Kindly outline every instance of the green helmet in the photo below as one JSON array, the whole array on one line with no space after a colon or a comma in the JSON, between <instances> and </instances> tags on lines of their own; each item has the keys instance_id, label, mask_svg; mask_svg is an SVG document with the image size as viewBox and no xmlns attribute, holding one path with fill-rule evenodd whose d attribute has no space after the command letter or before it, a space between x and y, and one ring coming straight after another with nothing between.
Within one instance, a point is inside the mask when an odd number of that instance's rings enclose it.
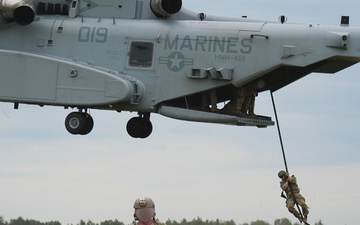
<instances>
[{"instance_id":1,"label":"green helmet","mask_svg":"<svg viewBox=\"0 0 360 225\"><path fill-rule=\"evenodd\" d=\"M281 170L280 172L279 170L278 177L281 178L287 173L283 170Z\"/></svg>"},{"instance_id":2,"label":"green helmet","mask_svg":"<svg viewBox=\"0 0 360 225\"><path fill-rule=\"evenodd\" d=\"M146 208L154 208L155 206L155 205L152 199L148 197L143 197L136 199L136 201L134 203L134 207L135 209Z\"/></svg>"}]
</instances>

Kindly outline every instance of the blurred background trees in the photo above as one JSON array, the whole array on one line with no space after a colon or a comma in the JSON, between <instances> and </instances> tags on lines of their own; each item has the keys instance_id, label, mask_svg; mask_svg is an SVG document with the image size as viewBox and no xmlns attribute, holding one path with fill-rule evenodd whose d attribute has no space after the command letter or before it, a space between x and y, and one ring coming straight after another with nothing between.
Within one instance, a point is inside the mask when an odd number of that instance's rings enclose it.
<instances>
[{"instance_id":1,"label":"blurred background trees","mask_svg":"<svg viewBox=\"0 0 360 225\"><path fill-rule=\"evenodd\" d=\"M168 219L165 223L165 225L302 225L296 222L292 223L288 218L277 219L272 223L266 222L268 221L259 220L247 223L236 224L234 220L224 221L218 219L214 220L204 220L199 217L191 220L182 219L180 222L173 220ZM19 217L16 219L12 219L9 221L5 221L4 217L0 215L0 225L63 225L59 221L42 222L31 219L26 219ZM108 220L98 223L93 222L90 220L86 221L82 220L78 223L70 225L125 225L124 223L119 221L117 219L113 220ZM315 225L325 225L320 221L313 224ZM159 225L164 225L164 223L159 222ZM133 224L137 223L133 220ZM64 224L65 225L69 224Z\"/></svg>"}]
</instances>

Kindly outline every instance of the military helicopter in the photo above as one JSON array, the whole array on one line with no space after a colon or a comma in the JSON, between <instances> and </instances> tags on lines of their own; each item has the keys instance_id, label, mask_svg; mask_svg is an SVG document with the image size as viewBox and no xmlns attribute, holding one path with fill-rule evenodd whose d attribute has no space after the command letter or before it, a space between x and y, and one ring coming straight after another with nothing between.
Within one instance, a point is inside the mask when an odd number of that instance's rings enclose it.
<instances>
[{"instance_id":1,"label":"military helicopter","mask_svg":"<svg viewBox=\"0 0 360 225\"><path fill-rule=\"evenodd\" d=\"M279 17L279 21L254 20L246 17L234 18L208 15L183 8L181 0L34 0L0 0L0 101L14 103L14 108L18 109L20 104L49 105L77 109L65 118L65 127L72 134L87 135L93 128L94 120L87 110L91 109L138 112L138 116L129 120L126 127L129 135L135 138L146 138L152 133L151 113L157 113L171 118L190 121L246 126L267 127L275 124L270 117L253 114L256 93L267 91L273 92L313 72L334 73L360 62L360 29L349 27L349 17L343 16L339 26L324 26L317 24L288 23L285 16ZM221 110L216 107L221 102L228 103Z\"/></svg>"}]
</instances>

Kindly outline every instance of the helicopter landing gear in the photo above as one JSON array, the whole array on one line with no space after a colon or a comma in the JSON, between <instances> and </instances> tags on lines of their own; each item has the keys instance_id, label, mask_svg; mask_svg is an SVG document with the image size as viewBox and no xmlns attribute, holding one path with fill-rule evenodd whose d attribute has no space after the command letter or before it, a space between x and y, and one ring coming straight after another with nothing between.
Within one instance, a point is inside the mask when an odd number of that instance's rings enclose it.
<instances>
[{"instance_id":1,"label":"helicopter landing gear","mask_svg":"<svg viewBox=\"0 0 360 225\"><path fill-rule=\"evenodd\" d=\"M72 112L66 117L65 122L65 126L68 132L75 135L79 134L81 135L85 135L91 132L92 128L93 130L94 123L93 119L90 114L82 112Z\"/></svg>"},{"instance_id":2,"label":"helicopter landing gear","mask_svg":"<svg viewBox=\"0 0 360 225\"><path fill-rule=\"evenodd\" d=\"M150 120L150 113L145 113L143 114L139 114L139 117L134 117L128 121L126 128L129 135L134 138L147 138L152 132L152 128L153 130L152 124Z\"/></svg>"}]
</instances>

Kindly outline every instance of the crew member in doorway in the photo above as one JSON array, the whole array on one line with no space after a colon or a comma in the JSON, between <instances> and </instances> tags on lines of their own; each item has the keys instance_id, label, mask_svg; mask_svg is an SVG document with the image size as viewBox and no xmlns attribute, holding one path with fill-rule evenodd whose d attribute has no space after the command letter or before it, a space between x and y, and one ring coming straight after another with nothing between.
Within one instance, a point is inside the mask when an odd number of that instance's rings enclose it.
<instances>
[{"instance_id":1,"label":"crew member in doorway","mask_svg":"<svg viewBox=\"0 0 360 225\"><path fill-rule=\"evenodd\" d=\"M291 213L297 218L299 219L300 223L305 222L303 223L307 223L307 219L309 212L309 208L305 202L305 198L300 194L300 190L295 176L293 175L291 176L286 172L282 170L278 173L278 177L281 178L280 185L281 189L286 193L286 197L282 195L282 196L286 198L286 206ZM300 213L294 208L296 201L300 206L301 206L303 214L303 218L302 218Z\"/></svg>"},{"instance_id":2,"label":"crew member in doorway","mask_svg":"<svg viewBox=\"0 0 360 225\"><path fill-rule=\"evenodd\" d=\"M255 83L250 83L244 86L245 92L245 97L244 102L242 108L242 113L243 113L250 116L256 116L255 112L254 114L255 102L255 98L258 94L257 92L257 88Z\"/></svg>"},{"instance_id":3,"label":"crew member in doorway","mask_svg":"<svg viewBox=\"0 0 360 225\"><path fill-rule=\"evenodd\" d=\"M242 113L242 109L245 99L245 91L243 87L238 87L235 92L235 97L236 95L235 102L235 113L240 115L244 114Z\"/></svg>"},{"instance_id":4,"label":"crew member in doorway","mask_svg":"<svg viewBox=\"0 0 360 225\"><path fill-rule=\"evenodd\" d=\"M245 98L245 91L242 85L241 87L233 87L232 92L232 97L228 103L226 104L222 110L223 111L227 113L230 113L240 115L240 116L245 114L242 113L242 109Z\"/></svg>"},{"instance_id":5,"label":"crew member in doorway","mask_svg":"<svg viewBox=\"0 0 360 225\"><path fill-rule=\"evenodd\" d=\"M210 110L214 112L218 112L220 110L217 107L217 95L216 90L210 90L212 91L207 91L202 93L202 101L201 106L203 110L208 110L209 108L209 99L210 101L211 106Z\"/></svg>"}]
</instances>

